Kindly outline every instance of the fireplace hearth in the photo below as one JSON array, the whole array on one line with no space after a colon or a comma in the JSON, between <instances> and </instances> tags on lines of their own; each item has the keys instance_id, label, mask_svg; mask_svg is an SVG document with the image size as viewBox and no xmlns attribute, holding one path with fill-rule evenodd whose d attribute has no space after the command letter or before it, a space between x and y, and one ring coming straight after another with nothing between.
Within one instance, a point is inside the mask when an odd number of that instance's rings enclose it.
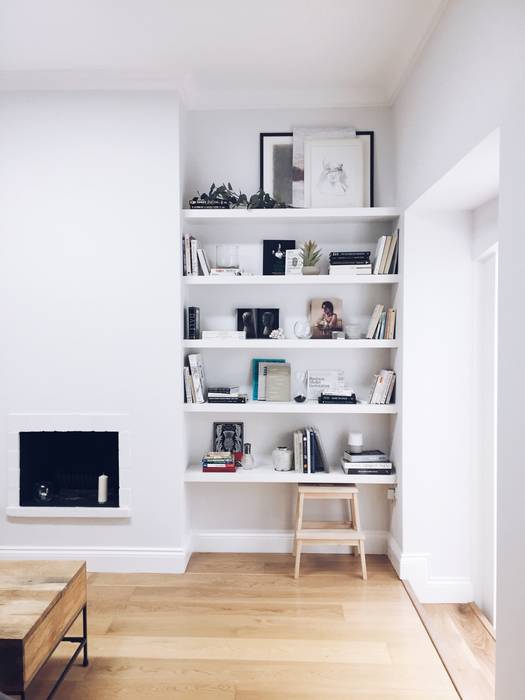
<instances>
[{"instance_id":1,"label":"fireplace hearth","mask_svg":"<svg viewBox=\"0 0 525 700\"><path fill-rule=\"evenodd\" d=\"M112 508L119 507L119 433L108 431L39 431L39 432L19 432L20 446L20 506L33 507L89 507ZM101 474L108 475L108 487L107 502L98 503L98 479Z\"/></svg>"}]
</instances>

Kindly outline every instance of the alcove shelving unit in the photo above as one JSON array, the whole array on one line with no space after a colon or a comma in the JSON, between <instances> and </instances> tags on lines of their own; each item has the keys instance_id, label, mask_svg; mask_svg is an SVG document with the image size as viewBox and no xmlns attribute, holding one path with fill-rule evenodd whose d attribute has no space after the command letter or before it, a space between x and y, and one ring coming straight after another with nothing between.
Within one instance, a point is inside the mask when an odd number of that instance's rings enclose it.
<instances>
[{"instance_id":1,"label":"alcove shelving unit","mask_svg":"<svg viewBox=\"0 0 525 700\"><path fill-rule=\"evenodd\" d=\"M249 372L252 358L284 358L292 364L292 382L295 370L345 368L346 384L355 387L360 398L366 395L375 373L384 368L394 369L397 375L396 394L400 396L400 320L402 265L399 274L359 276L262 276L262 241L266 239L295 239L297 247L306 239L316 239L327 258L328 251L350 249L374 251L378 238L399 228L400 211L392 207L351 209L205 210L184 210L182 214L183 232L196 237L213 264L216 244L233 243L239 246L241 266L249 273L233 277L183 277L182 287L183 303L201 308L201 330L235 329L235 308L279 308L286 338L282 340L234 340L229 339L183 340L183 353L201 352L209 385L241 385L251 396ZM187 439L187 467L184 478L188 484L246 485L291 484L303 481L376 485L395 484L400 470L399 438L400 412L398 404L376 405L360 402L354 405L322 405L312 402L277 403L249 401L245 404L184 404ZM361 318L363 326L377 302L396 307L398 313L396 340L300 340L293 337L293 318L297 315L305 318L310 299L327 296L343 299L343 325L351 318ZM244 421L246 441L252 442L257 467L232 474L209 474L201 472L200 457L211 445L212 423L223 419L229 421ZM271 450L278 445L291 445L293 430L313 424L319 428L331 470L323 474L305 475L298 472L275 472L271 465ZM382 449L391 454L397 473L390 476L350 476L343 473L339 464L349 429L362 430L366 447ZM402 246L402 231L398 245Z\"/></svg>"}]
</instances>

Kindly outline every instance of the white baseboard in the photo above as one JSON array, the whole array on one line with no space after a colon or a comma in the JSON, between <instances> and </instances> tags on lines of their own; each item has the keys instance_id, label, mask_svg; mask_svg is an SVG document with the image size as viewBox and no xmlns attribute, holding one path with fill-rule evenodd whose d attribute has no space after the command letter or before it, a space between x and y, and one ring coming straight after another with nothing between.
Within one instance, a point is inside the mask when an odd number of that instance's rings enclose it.
<instances>
[{"instance_id":1,"label":"white baseboard","mask_svg":"<svg viewBox=\"0 0 525 700\"><path fill-rule=\"evenodd\" d=\"M192 532L192 551L201 552L286 553L292 552L293 535L292 531L257 530L253 531L237 530L197 530ZM386 554L388 533L384 531L367 531L365 535L365 551L369 554ZM348 551L348 547L322 546L305 546L304 552L328 552L344 553Z\"/></svg>"},{"instance_id":2,"label":"white baseboard","mask_svg":"<svg viewBox=\"0 0 525 700\"><path fill-rule=\"evenodd\" d=\"M394 568L401 579L409 582L420 603L467 603L473 601L473 585L471 579L466 577L433 577L429 575L431 556L426 553L407 553L403 552L394 538L389 534L387 554Z\"/></svg>"},{"instance_id":3,"label":"white baseboard","mask_svg":"<svg viewBox=\"0 0 525 700\"><path fill-rule=\"evenodd\" d=\"M0 551L0 560L86 560L88 571L95 572L124 573L184 573L191 554L190 548L122 547L16 547L1 546Z\"/></svg>"}]
</instances>

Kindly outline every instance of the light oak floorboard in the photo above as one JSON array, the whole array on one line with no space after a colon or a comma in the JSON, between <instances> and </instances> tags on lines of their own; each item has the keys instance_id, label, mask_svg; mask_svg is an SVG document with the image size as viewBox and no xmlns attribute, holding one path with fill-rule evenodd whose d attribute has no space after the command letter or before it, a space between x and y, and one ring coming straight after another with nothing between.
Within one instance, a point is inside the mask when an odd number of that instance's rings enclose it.
<instances>
[{"instance_id":1,"label":"light oak floorboard","mask_svg":"<svg viewBox=\"0 0 525 700\"><path fill-rule=\"evenodd\" d=\"M90 666L86 669L75 665L55 700L266 700L457 700L457 694L404 589L385 557L367 556L369 581L361 580L360 565L350 556L304 554L299 581L293 580L293 559L290 555L200 554L192 556L186 575L92 574L88 578ZM66 648L55 655L34 684L29 700L40 698L59 671Z\"/></svg>"}]
</instances>

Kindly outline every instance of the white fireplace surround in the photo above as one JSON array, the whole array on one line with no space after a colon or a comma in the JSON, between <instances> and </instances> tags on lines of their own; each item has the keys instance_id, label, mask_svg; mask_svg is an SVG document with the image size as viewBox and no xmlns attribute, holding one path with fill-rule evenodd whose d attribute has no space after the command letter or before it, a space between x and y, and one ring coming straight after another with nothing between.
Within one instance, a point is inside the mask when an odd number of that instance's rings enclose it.
<instances>
[{"instance_id":1,"label":"white fireplace surround","mask_svg":"<svg viewBox=\"0 0 525 700\"><path fill-rule=\"evenodd\" d=\"M6 513L10 518L131 518L131 473L129 415L118 413L46 413L42 414L30 413L10 413L8 417L7 504ZM119 433L119 507L114 508L50 507L21 507L19 501L20 473L19 433L28 431L110 431Z\"/></svg>"}]
</instances>

